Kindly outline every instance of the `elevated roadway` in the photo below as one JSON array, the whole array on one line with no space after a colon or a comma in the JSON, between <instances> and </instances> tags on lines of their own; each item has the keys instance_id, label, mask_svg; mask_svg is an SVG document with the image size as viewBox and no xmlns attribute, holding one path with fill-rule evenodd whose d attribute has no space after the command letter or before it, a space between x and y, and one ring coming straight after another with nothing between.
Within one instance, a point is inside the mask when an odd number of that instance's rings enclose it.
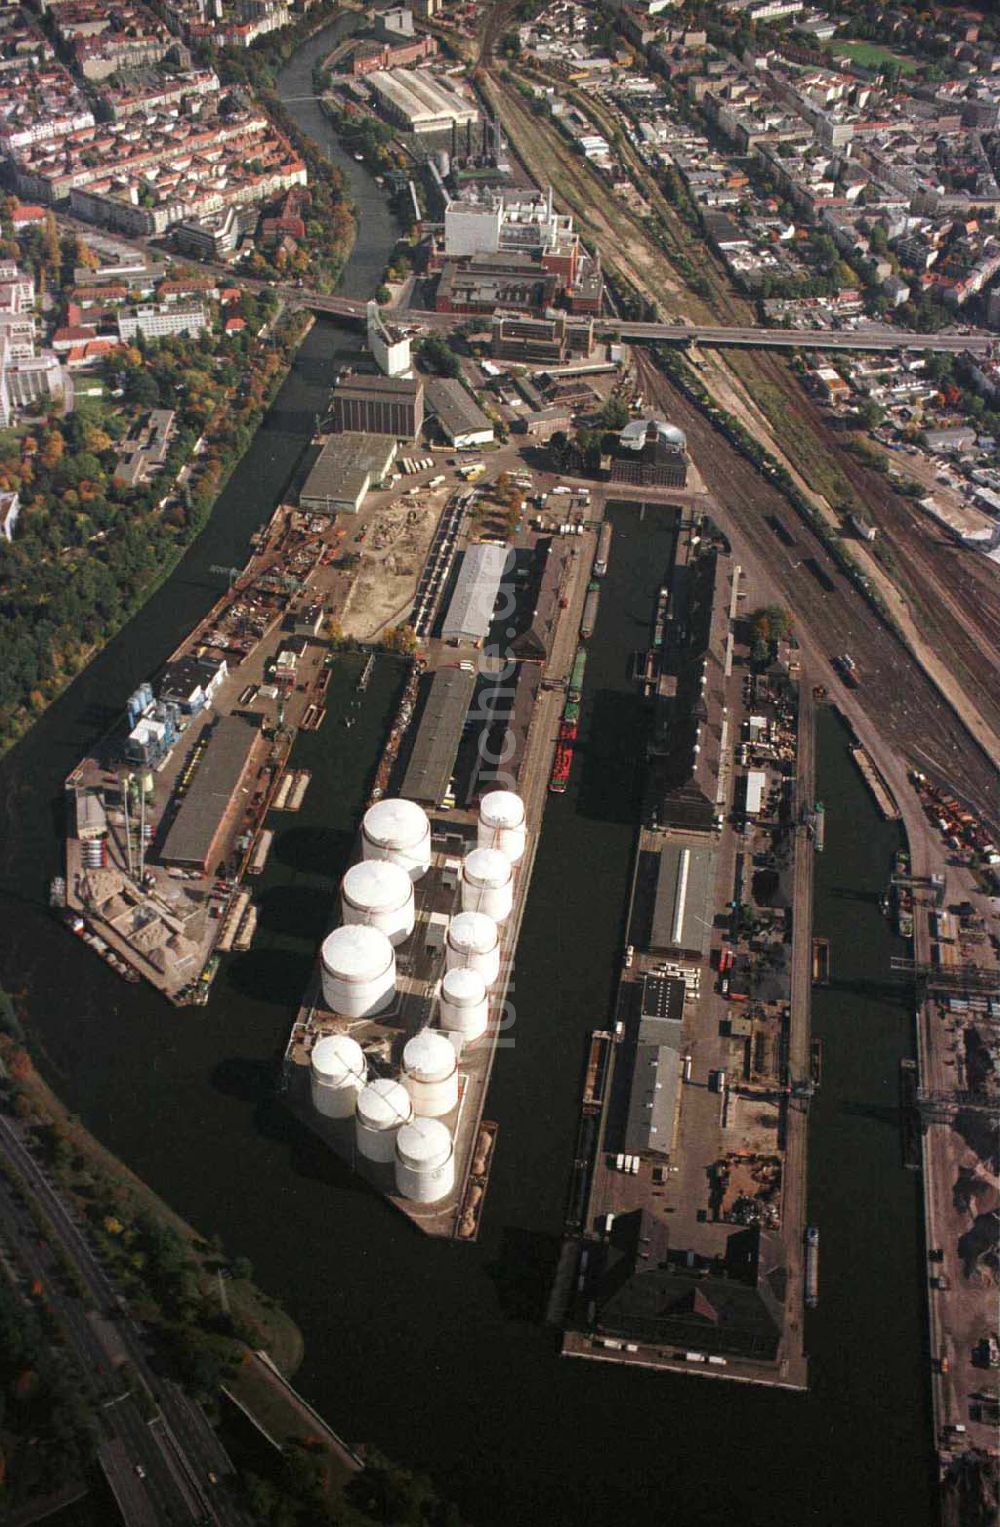
<instances>
[{"instance_id":1,"label":"elevated roadway","mask_svg":"<svg viewBox=\"0 0 1000 1527\"><path fill-rule=\"evenodd\" d=\"M947 332L929 334L867 326L854 330L802 329L693 325L634 321L611 318L595 321L595 331L602 335L614 335L624 340L699 345L710 348L759 348L790 349L806 348L850 352L859 351L890 352L898 350L985 354L991 346L1000 345L1000 338L994 335ZM313 311L361 321L365 318L366 302L295 287L278 287L276 292L289 304L307 307ZM403 322L445 332L468 323L477 315L441 313L423 309L384 309L384 316L390 321Z\"/></svg>"}]
</instances>

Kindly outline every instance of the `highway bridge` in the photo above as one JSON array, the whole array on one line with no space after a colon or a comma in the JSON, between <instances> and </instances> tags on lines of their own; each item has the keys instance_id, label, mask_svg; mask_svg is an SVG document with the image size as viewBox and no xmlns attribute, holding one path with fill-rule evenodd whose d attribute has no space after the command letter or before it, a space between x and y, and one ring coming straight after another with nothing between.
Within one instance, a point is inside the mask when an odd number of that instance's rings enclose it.
<instances>
[{"instance_id":1,"label":"highway bridge","mask_svg":"<svg viewBox=\"0 0 1000 1527\"><path fill-rule=\"evenodd\" d=\"M606 318L595 322L596 333L632 341L660 342L684 346L695 344L709 348L726 347L888 352L899 350L985 354L992 345L1000 346L1000 336L946 332L930 334L866 326L853 330L801 329L752 327L700 326ZM346 319L364 320L366 304L362 301L291 287L281 287L278 292L287 302ZM386 319L446 332L469 322L472 315L445 314L423 309L386 309Z\"/></svg>"}]
</instances>

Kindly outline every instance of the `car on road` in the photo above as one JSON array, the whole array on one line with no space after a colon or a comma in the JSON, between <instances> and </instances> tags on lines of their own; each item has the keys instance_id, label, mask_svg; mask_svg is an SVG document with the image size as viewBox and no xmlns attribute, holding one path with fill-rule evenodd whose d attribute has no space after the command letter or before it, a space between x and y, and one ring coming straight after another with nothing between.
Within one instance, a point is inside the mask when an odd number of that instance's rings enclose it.
<instances>
[{"instance_id":1,"label":"car on road","mask_svg":"<svg viewBox=\"0 0 1000 1527\"><path fill-rule=\"evenodd\" d=\"M136 1476L141 1480L146 1478L146 1472L143 1465L140 1463L136 1463L134 1467Z\"/></svg>"}]
</instances>

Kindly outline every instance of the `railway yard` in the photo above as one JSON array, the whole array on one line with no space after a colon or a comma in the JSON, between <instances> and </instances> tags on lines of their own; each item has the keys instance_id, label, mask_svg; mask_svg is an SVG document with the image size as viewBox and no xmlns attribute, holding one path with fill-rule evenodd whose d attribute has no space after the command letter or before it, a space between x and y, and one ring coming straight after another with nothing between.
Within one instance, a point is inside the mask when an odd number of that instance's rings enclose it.
<instances>
[{"instance_id":1,"label":"railway yard","mask_svg":"<svg viewBox=\"0 0 1000 1527\"><path fill-rule=\"evenodd\" d=\"M952 709L897 637L836 567L815 532L795 513L788 501L641 352L635 362L647 396L686 432L724 529L731 529L742 554L767 569L767 580L776 598L795 611L799 640L807 640L816 658L816 675L840 691L844 687L833 677L831 658L847 649L859 668L859 684L851 698L901 757L938 778L949 781L990 822L998 812L995 763L975 743ZM981 662L978 669L991 694L998 687L1000 669ZM776 521L783 528L780 537L773 527Z\"/></svg>"}]
</instances>

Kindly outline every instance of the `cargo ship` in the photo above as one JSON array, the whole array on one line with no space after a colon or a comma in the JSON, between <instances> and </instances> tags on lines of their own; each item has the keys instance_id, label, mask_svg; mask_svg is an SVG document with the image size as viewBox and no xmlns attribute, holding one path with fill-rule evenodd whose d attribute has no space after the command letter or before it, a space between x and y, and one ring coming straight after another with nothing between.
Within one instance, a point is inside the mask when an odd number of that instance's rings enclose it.
<instances>
[{"instance_id":1,"label":"cargo ship","mask_svg":"<svg viewBox=\"0 0 1000 1527\"><path fill-rule=\"evenodd\" d=\"M572 765L573 750L577 734L577 724L563 721L561 725L555 753L549 788L553 793L565 793Z\"/></svg>"},{"instance_id":2,"label":"cargo ship","mask_svg":"<svg viewBox=\"0 0 1000 1527\"><path fill-rule=\"evenodd\" d=\"M582 639L587 640L592 636L596 625L600 596L598 580L593 579L588 587L580 628L580 635Z\"/></svg>"},{"instance_id":3,"label":"cargo ship","mask_svg":"<svg viewBox=\"0 0 1000 1527\"><path fill-rule=\"evenodd\" d=\"M577 701L581 699L587 660L587 654L585 649L581 647L577 650L569 682L568 693L570 699Z\"/></svg>"},{"instance_id":4,"label":"cargo ship","mask_svg":"<svg viewBox=\"0 0 1000 1527\"><path fill-rule=\"evenodd\" d=\"M602 577L607 573L612 535L612 525L606 520L602 525L596 554L593 569L595 576Z\"/></svg>"},{"instance_id":5,"label":"cargo ship","mask_svg":"<svg viewBox=\"0 0 1000 1527\"><path fill-rule=\"evenodd\" d=\"M818 1279L819 1257L819 1229L811 1225L806 1231L805 1258L805 1305L810 1308L815 1308L819 1301L819 1284Z\"/></svg>"}]
</instances>

